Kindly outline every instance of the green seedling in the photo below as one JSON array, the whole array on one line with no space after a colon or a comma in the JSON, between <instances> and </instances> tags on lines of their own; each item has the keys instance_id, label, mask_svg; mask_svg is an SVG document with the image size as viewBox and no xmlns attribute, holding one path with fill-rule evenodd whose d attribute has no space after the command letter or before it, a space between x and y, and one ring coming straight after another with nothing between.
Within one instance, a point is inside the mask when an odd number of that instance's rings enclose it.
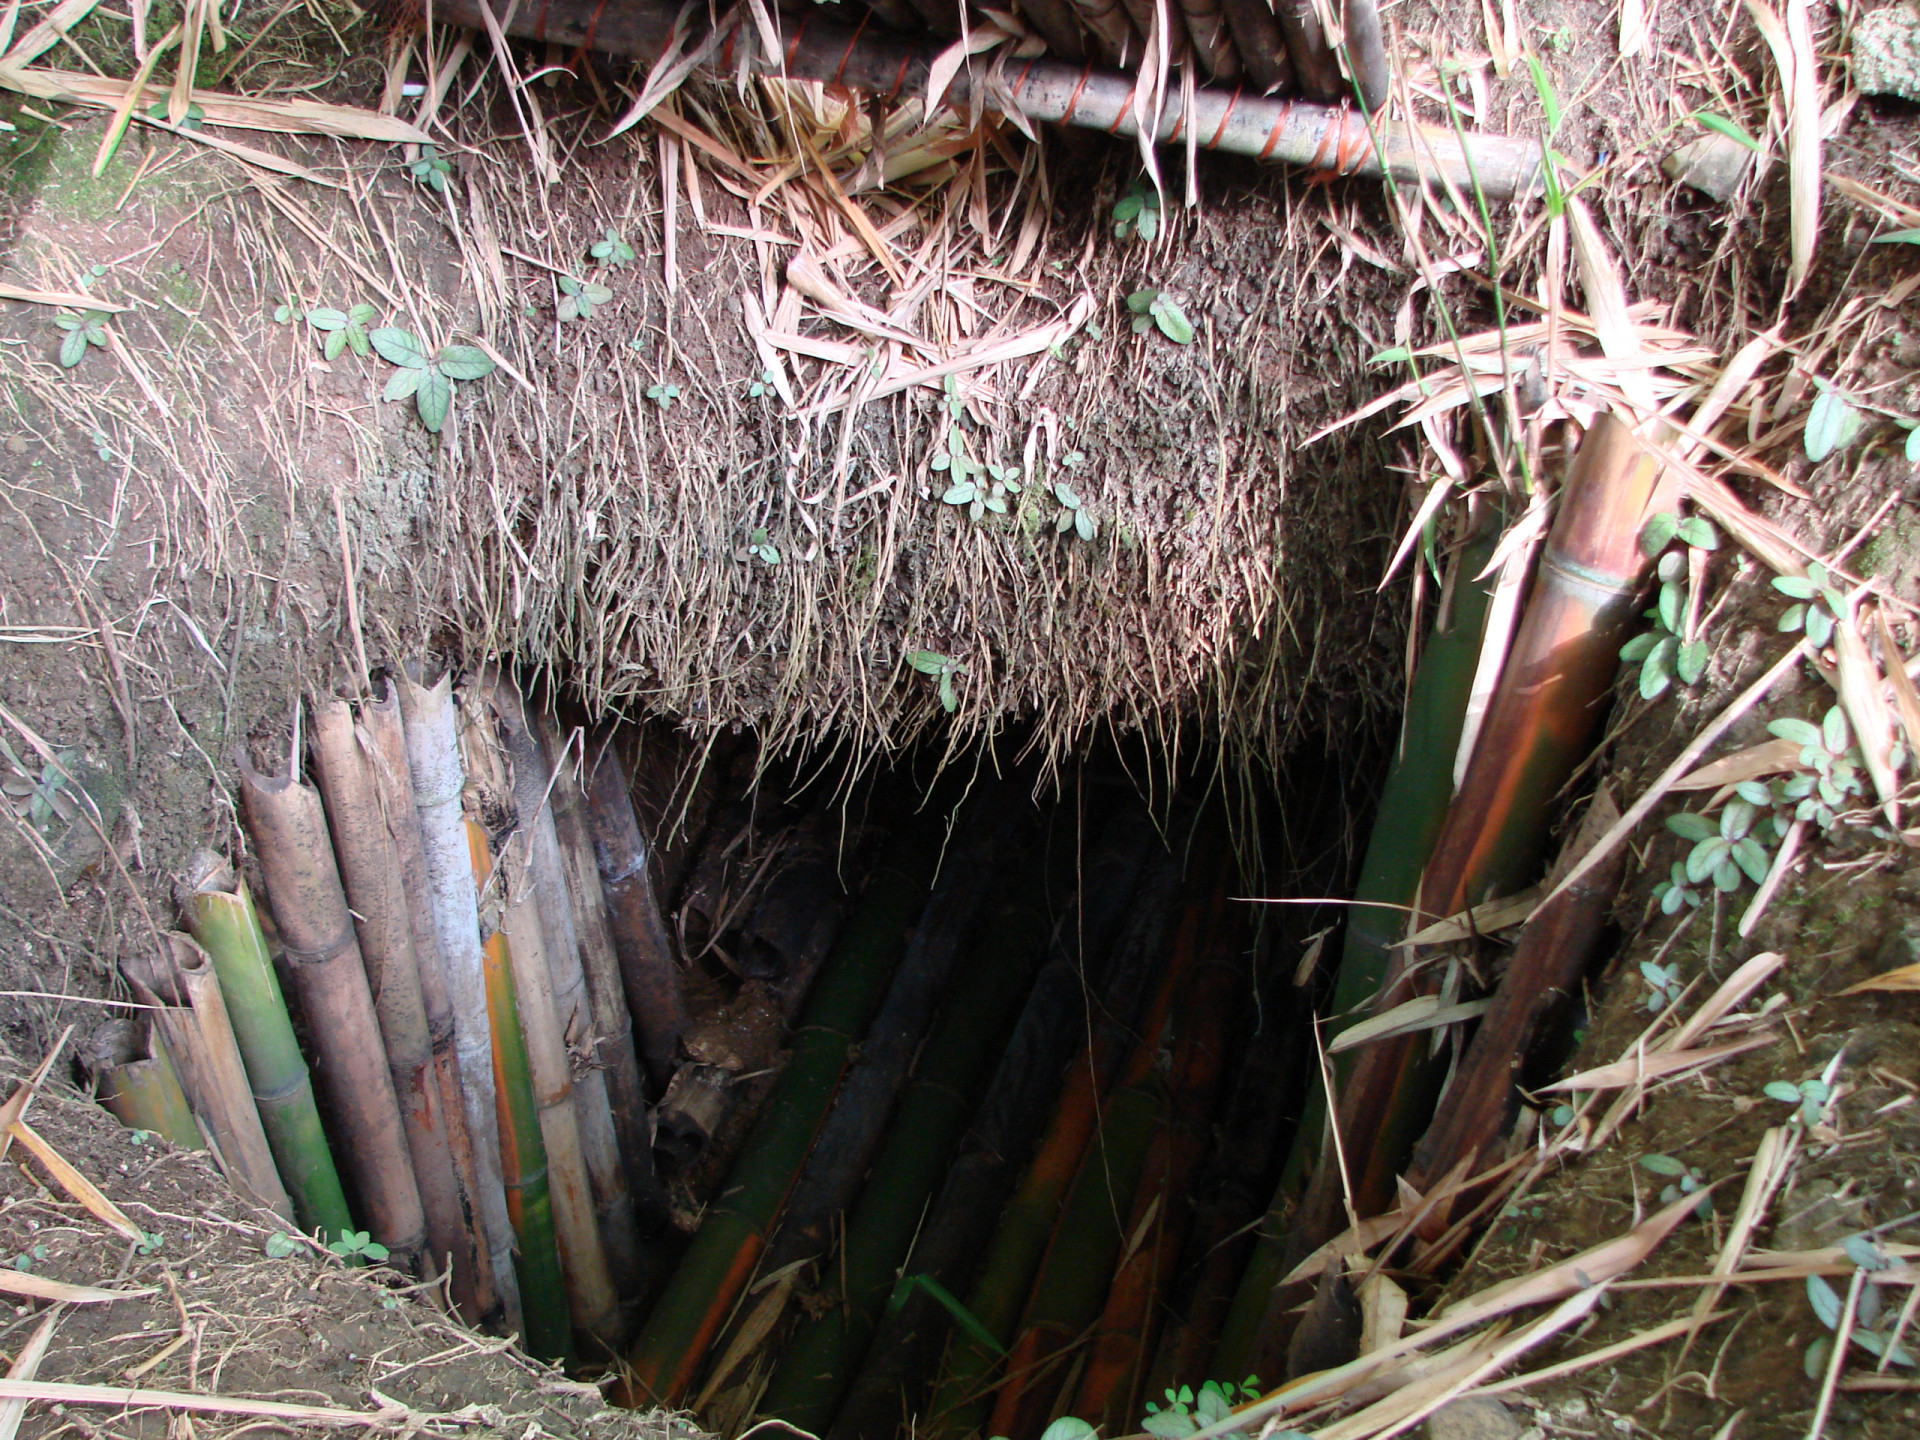
<instances>
[{"instance_id":1,"label":"green seedling","mask_svg":"<svg viewBox=\"0 0 1920 1440\"><path fill-rule=\"evenodd\" d=\"M1797 1117L1804 1126L1809 1128L1822 1122L1826 1107L1834 1096L1826 1081L1816 1078L1795 1083L1783 1081L1768 1082L1763 1088L1763 1094L1776 1101L1797 1106Z\"/></svg>"},{"instance_id":2,"label":"green seedling","mask_svg":"<svg viewBox=\"0 0 1920 1440\"><path fill-rule=\"evenodd\" d=\"M590 319L595 306L606 304L613 299L613 291L604 284L563 275L556 280L562 296L557 309L558 318L563 322L578 319Z\"/></svg>"},{"instance_id":3,"label":"green seedling","mask_svg":"<svg viewBox=\"0 0 1920 1440\"><path fill-rule=\"evenodd\" d=\"M1855 1234L1843 1241L1842 1249L1865 1279L1859 1286L1848 1333L1848 1340L1881 1363L1915 1368L1915 1356L1899 1341L1903 1306L1886 1304L1882 1295L1883 1283L1889 1282L1893 1261L1871 1232ZM1824 1276L1812 1275L1806 1279L1807 1297L1817 1319L1832 1335L1818 1337L1809 1345L1803 1361L1808 1377L1818 1380L1826 1374L1833 1356L1833 1346L1847 1309L1847 1299Z\"/></svg>"},{"instance_id":4,"label":"green seedling","mask_svg":"<svg viewBox=\"0 0 1920 1440\"><path fill-rule=\"evenodd\" d=\"M204 108L197 102L190 101L182 118L176 128L182 131L198 131L202 129L205 116ZM147 119L162 125L169 125L167 102L163 101L152 105L144 112Z\"/></svg>"},{"instance_id":5,"label":"green seedling","mask_svg":"<svg viewBox=\"0 0 1920 1440\"><path fill-rule=\"evenodd\" d=\"M273 321L278 324L289 324L302 313L293 305L289 303L283 303L276 307L272 314Z\"/></svg>"},{"instance_id":6,"label":"green seedling","mask_svg":"<svg viewBox=\"0 0 1920 1440\"><path fill-rule=\"evenodd\" d=\"M748 390L749 398L760 399L777 391L773 370L769 369L762 372L760 376L749 383Z\"/></svg>"},{"instance_id":7,"label":"green seedling","mask_svg":"<svg viewBox=\"0 0 1920 1440\"><path fill-rule=\"evenodd\" d=\"M349 1260L358 1259L363 1261L382 1262L388 1259L390 1253L388 1247L372 1239L369 1231L346 1230L328 1244L327 1249L336 1255Z\"/></svg>"},{"instance_id":8,"label":"green seedling","mask_svg":"<svg viewBox=\"0 0 1920 1440\"><path fill-rule=\"evenodd\" d=\"M610 227L603 231L604 238L591 246L589 252L591 258L616 266L623 266L633 261L636 253L619 232Z\"/></svg>"},{"instance_id":9,"label":"green seedling","mask_svg":"<svg viewBox=\"0 0 1920 1440\"><path fill-rule=\"evenodd\" d=\"M1181 345L1191 344L1195 337L1194 328L1177 301L1156 289L1141 289L1129 295L1126 304L1133 315L1132 328L1134 334L1139 335L1156 326L1167 338Z\"/></svg>"},{"instance_id":10,"label":"green seedling","mask_svg":"<svg viewBox=\"0 0 1920 1440\"><path fill-rule=\"evenodd\" d=\"M152 1256L164 1247L164 1237L157 1233L143 1232L143 1239L135 1245L136 1253L142 1256Z\"/></svg>"},{"instance_id":11,"label":"green seedling","mask_svg":"<svg viewBox=\"0 0 1920 1440\"><path fill-rule=\"evenodd\" d=\"M1822 649L1830 643L1837 618L1847 613L1847 602L1826 568L1817 561L1808 563L1806 576L1776 575L1771 582L1774 589L1796 602L1785 611L1778 622L1778 629L1786 634L1804 631L1809 641Z\"/></svg>"},{"instance_id":12,"label":"green seedling","mask_svg":"<svg viewBox=\"0 0 1920 1440\"><path fill-rule=\"evenodd\" d=\"M766 527L755 527L750 533L747 546L742 558L749 556L757 559L769 566L779 565L781 557L779 550L770 541Z\"/></svg>"},{"instance_id":13,"label":"green seedling","mask_svg":"<svg viewBox=\"0 0 1920 1440\"><path fill-rule=\"evenodd\" d=\"M398 368L385 387L381 398L390 402L413 398L420 418L430 432L440 433L455 399L456 382L475 381L494 371L496 362L476 347L452 344L430 354L418 338L404 329L385 327L372 331L369 337L373 349Z\"/></svg>"},{"instance_id":14,"label":"green seedling","mask_svg":"<svg viewBox=\"0 0 1920 1440\"><path fill-rule=\"evenodd\" d=\"M1084 542L1092 542L1097 532L1097 522L1086 509L1080 496L1063 482L1055 481L1051 487L1055 497L1062 508L1055 521L1055 530L1062 535L1072 529Z\"/></svg>"},{"instance_id":15,"label":"green seedling","mask_svg":"<svg viewBox=\"0 0 1920 1440\"><path fill-rule=\"evenodd\" d=\"M1197 1392L1187 1386L1164 1390L1165 1406L1148 1401L1141 1429L1160 1440L1179 1440L1227 1419L1236 1404L1259 1398L1257 1376L1239 1382L1205 1381ZM1244 1431L1227 1432L1223 1440L1248 1440ZM1299 1431L1286 1431L1271 1439L1302 1435Z\"/></svg>"},{"instance_id":16,"label":"green seedling","mask_svg":"<svg viewBox=\"0 0 1920 1440\"><path fill-rule=\"evenodd\" d=\"M263 1242L262 1251L268 1258L275 1259L289 1258L302 1248L302 1242L285 1231L275 1231Z\"/></svg>"},{"instance_id":17,"label":"green seedling","mask_svg":"<svg viewBox=\"0 0 1920 1440\"><path fill-rule=\"evenodd\" d=\"M63 314L55 317L54 322L57 328L65 333L58 352L58 362L64 368L70 369L78 365L90 346L104 348L109 344L105 327L108 317L106 312L89 310L78 316Z\"/></svg>"},{"instance_id":18,"label":"green seedling","mask_svg":"<svg viewBox=\"0 0 1920 1440\"><path fill-rule=\"evenodd\" d=\"M35 1262L44 1261L48 1252L45 1244L35 1244L27 1251L19 1253L12 1262L12 1268L21 1272L30 1272Z\"/></svg>"},{"instance_id":19,"label":"green seedling","mask_svg":"<svg viewBox=\"0 0 1920 1440\"><path fill-rule=\"evenodd\" d=\"M1121 240L1136 235L1145 242L1152 242L1159 232L1162 219L1161 200L1157 191L1136 181L1129 188L1128 193L1115 204L1112 213L1114 235Z\"/></svg>"},{"instance_id":20,"label":"green seedling","mask_svg":"<svg viewBox=\"0 0 1920 1440\"><path fill-rule=\"evenodd\" d=\"M1813 382L1820 392L1810 408L1803 435L1805 453L1810 461L1818 463L1850 445L1859 435L1864 425L1863 415L1842 392L1817 377L1813 377Z\"/></svg>"},{"instance_id":21,"label":"green seedling","mask_svg":"<svg viewBox=\"0 0 1920 1440\"><path fill-rule=\"evenodd\" d=\"M1724 805L1717 824L1708 816L1685 812L1667 817L1666 828L1693 844L1684 862L1684 876L1690 886L1711 881L1716 889L1729 893L1739 888L1743 874L1757 884L1763 882L1772 863L1767 849L1752 833L1763 812L1760 806L1747 799L1736 797Z\"/></svg>"},{"instance_id":22,"label":"green seedling","mask_svg":"<svg viewBox=\"0 0 1920 1440\"><path fill-rule=\"evenodd\" d=\"M453 173L453 164L439 154L436 145L426 144L421 147L420 157L407 165L408 173L415 183L428 187L438 194L444 194L447 189L448 179Z\"/></svg>"},{"instance_id":23,"label":"green seedling","mask_svg":"<svg viewBox=\"0 0 1920 1440\"><path fill-rule=\"evenodd\" d=\"M1757 153L1761 150L1760 142L1746 130L1731 119L1718 113L1702 110L1695 113L1689 118L1695 123L1737 143L1750 151Z\"/></svg>"},{"instance_id":24,"label":"green seedling","mask_svg":"<svg viewBox=\"0 0 1920 1440\"><path fill-rule=\"evenodd\" d=\"M1651 961L1641 961L1639 969L1650 991L1644 1003L1650 1012L1657 1013L1678 1002L1684 986L1673 967L1663 966Z\"/></svg>"},{"instance_id":25,"label":"green seedling","mask_svg":"<svg viewBox=\"0 0 1920 1440\"><path fill-rule=\"evenodd\" d=\"M1769 792L1782 811L1783 822L1789 812L1794 820L1809 821L1830 832L1838 822L1840 812L1851 801L1864 799L1863 762L1851 741L1850 728L1841 706L1831 706L1818 726L1797 717L1781 717L1768 722L1769 733L1801 745L1799 760L1806 771L1774 783Z\"/></svg>"},{"instance_id":26,"label":"green seedling","mask_svg":"<svg viewBox=\"0 0 1920 1440\"><path fill-rule=\"evenodd\" d=\"M937 678L939 701L946 712L951 713L957 711L958 701L953 678L967 673L967 665L947 656L928 651L915 651L907 658L914 671Z\"/></svg>"},{"instance_id":27,"label":"green seedling","mask_svg":"<svg viewBox=\"0 0 1920 1440\"><path fill-rule=\"evenodd\" d=\"M351 348L356 355L366 357L371 353L367 327L379 315L375 307L361 302L346 311L325 307L317 307L306 312L305 317L309 326L319 334L324 358L329 361L336 359L345 349Z\"/></svg>"},{"instance_id":28,"label":"green seedling","mask_svg":"<svg viewBox=\"0 0 1920 1440\"><path fill-rule=\"evenodd\" d=\"M916 1289L926 1294L943 1308L968 1335L990 1353L1004 1356L1005 1348L980 1319L946 1288L929 1274L902 1274L889 1298L887 1309L888 1315L897 1314Z\"/></svg>"},{"instance_id":29,"label":"green seedling","mask_svg":"<svg viewBox=\"0 0 1920 1440\"><path fill-rule=\"evenodd\" d=\"M1700 1192L1705 1184L1705 1175L1700 1169L1663 1154L1653 1154L1640 1157L1641 1167L1651 1173L1672 1180L1661 1191L1660 1200L1663 1205L1670 1205L1684 1196ZM1697 1214L1704 1216L1712 1211L1710 1197L1702 1193L1696 1209Z\"/></svg>"},{"instance_id":30,"label":"green seedling","mask_svg":"<svg viewBox=\"0 0 1920 1440\"><path fill-rule=\"evenodd\" d=\"M663 410L669 410L681 395L681 387L674 384L657 383L648 387L645 393L647 399L654 401Z\"/></svg>"},{"instance_id":31,"label":"green seedling","mask_svg":"<svg viewBox=\"0 0 1920 1440\"><path fill-rule=\"evenodd\" d=\"M1694 515L1685 519L1664 512L1651 518L1641 534L1641 548L1650 558L1658 557L1657 572L1660 583L1654 607L1645 612L1654 628L1628 641L1619 652L1624 663L1640 663L1639 690L1643 698L1654 699L1666 691L1676 678L1690 686L1704 673L1710 649L1698 635L1686 639L1687 621L1693 605L1690 580L1695 568L1693 553L1717 550L1720 541L1716 530L1706 518ZM1672 548L1677 540L1683 548Z\"/></svg>"}]
</instances>

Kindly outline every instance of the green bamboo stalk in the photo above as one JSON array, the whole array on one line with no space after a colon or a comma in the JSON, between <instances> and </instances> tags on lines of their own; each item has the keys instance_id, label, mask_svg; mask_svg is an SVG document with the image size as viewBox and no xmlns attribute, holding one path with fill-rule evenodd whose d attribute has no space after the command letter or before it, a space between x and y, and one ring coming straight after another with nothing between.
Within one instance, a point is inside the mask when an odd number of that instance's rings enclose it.
<instances>
[{"instance_id":1,"label":"green bamboo stalk","mask_svg":"<svg viewBox=\"0 0 1920 1440\"><path fill-rule=\"evenodd\" d=\"M843 1231L840 1263L831 1272L840 1279L838 1302L803 1324L790 1341L758 1410L810 1433L824 1434L890 1292L954 1145L1047 950L1046 867L1026 863L1014 895L991 911L958 971L965 981L950 988L943 1011L919 1056L914 1079L898 1103L885 1140Z\"/></svg>"},{"instance_id":2,"label":"green bamboo stalk","mask_svg":"<svg viewBox=\"0 0 1920 1440\"><path fill-rule=\"evenodd\" d=\"M181 1083L159 1033L130 1020L113 1020L97 1028L89 1039L88 1056L100 1103L126 1127L155 1132L171 1143L186 1149L205 1149L205 1143L188 1105Z\"/></svg>"},{"instance_id":3,"label":"green bamboo stalk","mask_svg":"<svg viewBox=\"0 0 1920 1440\"><path fill-rule=\"evenodd\" d=\"M521 1342L530 1355L560 1364L570 1356L571 1336L568 1295L557 1244L547 1155L525 1038L521 1026L512 960L505 932L494 927L482 942L483 970L492 1048L502 1179L508 1215L516 1238L515 1260L525 1332ZM484 889L493 864L485 829L470 818L466 823L476 885Z\"/></svg>"},{"instance_id":4,"label":"green bamboo stalk","mask_svg":"<svg viewBox=\"0 0 1920 1440\"><path fill-rule=\"evenodd\" d=\"M946 805L931 804L894 839L813 987L785 1069L733 1166L723 1190L657 1302L629 1356L631 1372L625 1395L634 1402L675 1403L687 1392L731 1308L752 1275L772 1227L905 945L905 930L923 910L945 839Z\"/></svg>"},{"instance_id":5,"label":"green bamboo stalk","mask_svg":"<svg viewBox=\"0 0 1920 1440\"><path fill-rule=\"evenodd\" d=\"M1385 782L1346 924L1346 934L1332 1000L1328 1039L1363 1017L1365 1003L1377 992L1395 944L1406 931L1405 907L1414 903L1420 877L1452 800L1454 761L1479 655L1494 577L1476 578L1490 560L1498 537L1496 525L1487 524L1467 542L1457 559L1451 609L1434 627L1410 688L1399 750ZM1308 1175L1323 1149L1327 1113L1325 1087L1317 1078L1310 1081L1300 1126L1209 1367L1211 1376L1239 1380L1254 1372L1255 1346L1274 1286L1286 1272L1290 1219L1297 1208ZM1351 1070L1351 1051L1333 1060L1337 1087ZM1278 1383L1282 1376L1261 1374L1264 1382Z\"/></svg>"},{"instance_id":6,"label":"green bamboo stalk","mask_svg":"<svg viewBox=\"0 0 1920 1440\"><path fill-rule=\"evenodd\" d=\"M293 1203L296 1221L304 1230L333 1240L354 1226L318 1111L308 1069L300 1051L250 894L226 863L202 852L182 900L189 929L212 957L260 1118L280 1176Z\"/></svg>"}]
</instances>

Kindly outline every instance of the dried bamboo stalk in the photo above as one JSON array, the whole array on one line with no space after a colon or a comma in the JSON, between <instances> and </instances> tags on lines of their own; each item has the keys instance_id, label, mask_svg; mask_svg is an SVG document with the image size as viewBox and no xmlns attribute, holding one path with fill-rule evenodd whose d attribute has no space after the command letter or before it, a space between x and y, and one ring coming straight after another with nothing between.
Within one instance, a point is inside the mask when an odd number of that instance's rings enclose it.
<instances>
[{"instance_id":1,"label":"dried bamboo stalk","mask_svg":"<svg viewBox=\"0 0 1920 1440\"><path fill-rule=\"evenodd\" d=\"M600 1237L564 1040L553 996L553 964L531 877L532 827L522 815L504 842L493 870L492 887L511 965L517 1012L528 1065L528 1077L546 1158L553 1224L575 1327L617 1356L620 1342L619 1304ZM472 685L465 690L463 747L469 775L487 800L506 802L513 792L501 766L502 753L485 695ZM496 807L482 804L483 814Z\"/></svg>"},{"instance_id":2,"label":"dried bamboo stalk","mask_svg":"<svg viewBox=\"0 0 1920 1440\"><path fill-rule=\"evenodd\" d=\"M192 1109L213 1144L231 1183L252 1201L292 1221L294 1212L255 1104L227 1006L210 956L190 935L170 933L163 937L164 951L127 957L121 965L140 1000L161 1006L153 1015L169 1047Z\"/></svg>"},{"instance_id":3,"label":"dried bamboo stalk","mask_svg":"<svg viewBox=\"0 0 1920 1440\"><path fill-rule=\"evenodd\" d=\"M465 782L448 676L428 688L408 676L396 680L425 871L453 1025L462 1100L471 1146L475 1182L468 1199L479 1214L489 1254L495 1289L507 1329L524 1332L524 1320L513 1256L514 1234L503 1188L493 1051L478 914L478 899L461 805Z\"/></svg>"},{"instance_id":4,"label":"dried bamboo stalk","mask_svg":"<svg viewBox=\"0 0 1920 1440\"><path fill-rule=\"evenodd\" d=\"M1222 9L1240 55L1247 79L1258 92L1267 95L1288 93L1295 88L1294 71L1278 21L1268 0L1222 0Z\"/></svg>"},{"instance_id":5,"label":"dried bamboo stalk","mask_svg":"<svg viewBox=\"0 0 1920 1440\"><path fill-rule=\"evenodd\" d=\"M1284 37L1300 92L1306 99L1321 104L1334 104L1348 92L1313 0L1273 0L1277 21Z\"/></svg>"},{"instance_id":6,"label":"dried bamboo stalk","mask_svg":"<svg viewBox=\"0 0 1920 1440\"><path fill-rule=\"evenodd\" d=\"M1293 53L1295 74L1310 103L1254 97L1209 86L1197 91L1194 108L1196 142L1201 147L1348 175L1390 175L1402 181L1439 177L1467 192L1477 185L1489 198L1505 198L1537 188L1541 171L1541 147L1532 141L1476 133L1461 139L1448 130L1387 120L1377 124L1378 149L1360 115L1326 103L1349 94L1321 34L1317 48L1304 43ZM840 84L886 96L924 93L927 69L937 50L924 44L841 28L811 16L797 22L784 17L785 46L781 56L745 55L748 68ZM1138 132L1133 112L1134 77L1035 58L1006 73L1006 93L1029 120L1066 123L1130 137ZM658 58L672 41L676 11L637 3L614 10L589 0L540 0L520 7L504 23L510 33L651 59ZM482 23L478 0L439 0L435 20L479 27ZM723 42L712 63L723 73L731 73L754 42L746 26ZM1185 139L1185 107L1164 106L1154 138L1171 143ZM1310 0L1279 0L1279 18L1293 48L1293 30L1311 18ZM974 82L963 69L947 93L956 106L968 102ZM1138 50L1114 58L1118 64L1138 61ZM997 93L978 97L988 103L1005 103Z\"/></svg>"},{"instance_id":7,"label":"dried bamboo stalk","mask_svg":"<svg viewBox=\"0 0 1920 1440\"><path fill-rule=\"evenodd\" d=\"M446 972L434 916L434 890L427 872L396 685L384 677L375 680L371 696L360 703L360 718L373 763L372 776L404 894L432 1062L432 1080L438 1099L438 1111L459 1193L462 1225L461 1245L453 1257L451 1288L456 1305L471 1324L498 1325L504 1318L481 1201L483 1189L463 1095L455 1029Z\"/></svg>"},{"instance_id":8,"label":"dried bamboo stalk","mask_svg":"<svg viewBox=\"0 0 1920 1440\"><path fill-rule=\"evenodd\" d=\"M105 1022L90 1034L85 1050L86 1064L94 1077L97 1096L102 1106L129 1128L150 1131L185 1149L206 1148L172 1062L158 1031L135 1020L117 1019Z\"/></svg>"},{"instance_id":9,"label":"dried bamboo stalk","mask_svg":"<svg viewBox=\"0 0 1920 1440\"><path fill-rule=\"evenodd\" d=\"M448 1270L469 1251L464 1212L447 1137L400 859L376 783L370 736L364 746L350 705L337 697L324 697L313 707L311 740L316 777L326 808L342 882L350 905L422 1205L432 1275ZM455 1286L471 1304L471 1273Z\"/></svg>"},{"instance_id":10,"label":"dried bamboo stalk","mask_svg":"<svg viewBox=\"0 0 1920 1440\"><path fill-rule=\"evenodd\" d=\"M538 735L533 731L523 699L511 680L492 672L482 678L483 689L494 707L496 727L511 766L511 788L522 831L529 841L527 875L546 944L554 1016L568 1056L596 1037L595 1018L553 810L547 799L552 775ZM618 1139L606 1076L598 1064L575 1066L573 1095L581 1146L608 1271L620 1296L631 1299L645 1289L650 1272L640 1246L640 1233Z\"/></svg>"},{"instance_id":11,"label":"dried bamboo stalk","mask_svg":"<svg viewBox=\"0 0 1920 1440\"><path fill-rule=\"evenodd\" d=\"M417 1266L426 1242L425 1217L374 1007L346 898L341 886L319 794L292 776L265 776L240 756L242 811L254 843L295 986L318 1057L320 1073L374 1239L387 1247L397 1265Z\"/></svg>"}]
</instances>

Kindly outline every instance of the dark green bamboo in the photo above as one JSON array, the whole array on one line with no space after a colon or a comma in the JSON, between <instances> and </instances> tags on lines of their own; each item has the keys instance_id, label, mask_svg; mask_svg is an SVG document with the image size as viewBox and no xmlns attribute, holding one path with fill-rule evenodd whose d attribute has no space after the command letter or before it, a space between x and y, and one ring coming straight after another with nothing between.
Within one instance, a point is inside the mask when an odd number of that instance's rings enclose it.
<instances>
[{"instance_id":1,"label":"dark green bamboo","mask_svg":"<svg viewBox=\"0 0 1920 1440\"><path fill-rule=\"evenodd\" d=\"M297 1223L308 1232L320 1231L331 1240L354 1226L318 1111L308 1068L301 1054L250 894L225 863L205 855L194 864L196 877L182 898L189 928L212 957L259 1113L280 1177L293 1203Z\"/></svg>"},{"instance_id":2,"label":"dark green bamboo","mask_svg":"<svg viewBox=\"0 0 1920 1440\"><path fill-rule=\"evenodd\" d=\"M771 1229L904 947L906 929L922 911L939 862L946 829L945 806L930 806L890 845L814 987L784 1070L729 1174L728 1181L654 1307L629 1356L631 1377L623 1389L632 1402L672 1404L685 1395L731 1308L754 1271Z\"/></svg>"},{"instance_id":3,"label":"dark green bamboo","mask_svg":"<svg viewBox=\"0 0 1920 1440\"><path fill-rule=\"evenodd\" d=\"M1410 689L1399 749L1384 785L1351 907L1330 1012L1329 1038L1363 1017L1365 1005L1377 991L1396 943L1406 932L1406 914L1452 798L1454 762L1480 651L1493 578L1475 579L1491 557L1498 535L1491 523L1464 546L1457 560L1451 610L1434 628ZM1324 1086L1312 1078L1291 1152L1213 1355L1209 1377L1242 1379L1253 1373L1254 1347L1274 1286L1286 1272L1289 1226L1309 1173L1321 1155L1327 1114ZM1337 1085L1352 1065L1350 1052L1334 1059ZM1262 1374L1262 1380L1277 1384L1282 1376Z\"/></svg>"}]
</instances>

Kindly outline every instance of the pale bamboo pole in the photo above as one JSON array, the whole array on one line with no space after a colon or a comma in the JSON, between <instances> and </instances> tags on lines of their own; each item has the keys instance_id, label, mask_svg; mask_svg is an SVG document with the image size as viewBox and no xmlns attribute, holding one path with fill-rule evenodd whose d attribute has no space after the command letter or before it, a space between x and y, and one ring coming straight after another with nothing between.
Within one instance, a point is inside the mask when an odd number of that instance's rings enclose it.
<instances>
[{"instance_id":1,"label":"pale bamboo pole","mask_svg":"<svg viewBox=\"0 0 1920 1440\"><path fill-rule=\"evenodd\" d=\"M374 784L372 755L363 747L351 706L339 697L324 697L312 709L311 739L316 777L326 808L341 878L351 909L423 1209L431 1275L455 1268L467 1249L462 1205L443 1118L399 858ZM471 1266L454 1284L456 1299L472 1304Z\"/></svg>"},{"instance_id":2,"label":"pale bamboo pole","mask_svg":"<svg viewBox=\"0 0 1920 1440\"><path fill-rule=\"evenodd\" d=\"M372 1237L387 1248L397 1266L417 1266L426 1245L426 1219L371 994L318 792L292 775L267 776L256 771L241 753L242 812L252 837L285 950L288 972L299 996L345 1156L354 1176Z\"/></svg>"},{"instance_id":3,"label":"pale bamboo pole","mask_svg":"<svg viewBox=\"0 0 1920 1440\"><path fill-rule=\"evenodd\" d=\"M621 1343L619 1305L600 1236L564 1040L554 1000L550 949L532 879L532 826L522 814L502 846L492 878L513 975L516 1008L527 1053L528 1074L546 1156L554 1226L574 1327L604 1345L609 1356L618 1355ZM503 765L504 758L482 683L464 687L462 748L471 782L482 791L481 813L511 809L513 792Z\"/></svg>"},{"instance_id":4,"label":"pale bamboo pole","mask_svg":"<svg viewBox=\"0 0 1920 1440\"><path fill-rule=\"evenodd\" d=\"M404 675L397 679L414 803L439 950L442 958L460 1071L460 1094L472 1143L474 1191L505 1327L524 1334L524 1319L513 1255L515 1238L503 1186L493 1050L478 913L478 900L462 806L464 780L449 676L427 687Z\"/></svg>"},{"instance_id":5,"label":"pale bamboo pole","mask_svg":"<svg viewBox=\"0 0 1920 1440\"><path fill-rule=\"evenodd\" d=\"M493 705L497 730L510 763L512 792L521 827L529 839L529 878L546 941L555 1016L569 1055L595 1036L594 1016L549 792L554 779L522 697L510 678L489 671L481 682ZM648 1277L634 1205L620 1151L606 1076L598 1064L576 1066L572 1094L606 1265L621 1298L632 1299L644 1290Z\"/></svg>"},{"instance_id":6,"label":"pale bamboo pole","mask_svg":"<svg viewBox=\"0 0 1920 1440\"><path fill-rule=\"evenodd\" d=\"M468 1321L478 1325L499 1325L504 1319L501 1296L495 1276L482 1202L483 1188L463 1095L453 1013L434 914L433 889L426 866L397 689L388 678L375 679L370 697L360 703L360 717L372 760L372 777L385 826L394 846L395 867L404 893L432 1062L432 1079L460 1200L462 1225L461 1246L452 1269L453 1297Z\"/></svg>"}]
</instances>

